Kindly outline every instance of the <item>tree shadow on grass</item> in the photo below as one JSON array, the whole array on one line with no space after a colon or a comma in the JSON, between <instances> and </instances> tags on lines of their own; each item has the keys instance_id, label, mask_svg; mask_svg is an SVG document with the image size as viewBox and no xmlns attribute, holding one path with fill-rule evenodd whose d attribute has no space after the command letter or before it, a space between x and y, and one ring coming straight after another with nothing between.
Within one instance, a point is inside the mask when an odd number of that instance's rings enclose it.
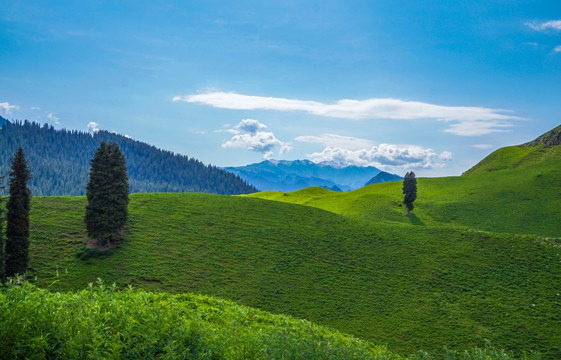
<instances>
[{"instance_id":1,"label":"tree shadow on grass","mask_svg":"<svg viewBox=\"0 0 561 360\"><path fill-rule=\"evenodd\" d=\"M414 225L425 226L427 225L414 214L409 214L411 215L408 215L409 221Z\"/></svg>"}]
</instances>

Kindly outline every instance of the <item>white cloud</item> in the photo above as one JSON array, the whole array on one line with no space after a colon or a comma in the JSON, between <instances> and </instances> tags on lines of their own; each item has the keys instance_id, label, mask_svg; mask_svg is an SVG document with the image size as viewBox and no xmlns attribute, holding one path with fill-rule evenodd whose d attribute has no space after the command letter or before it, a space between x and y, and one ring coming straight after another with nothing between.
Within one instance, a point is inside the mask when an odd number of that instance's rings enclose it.
<instances>
[{"instance_id":1,"label":"white cloud","mask_svg":"<svg viewBox=\"0 0 561 360\"><path fill-rule=\"evenodd\" d=\"M92 133L92 134L97 132L100 131L99 126L100 125L96 122L89 122L87 126L88 132Z\"/></svg>"},{"instance_id":2,"label":"white cloud","mask_svg":"<svg viewBox=\"0 0 561 360\"><path fill-rule=\"evenodd\" d=\"M0 113L7 115L9 115L11 114L13 110L19 110L19 106L15 105L12 105L7 102L1 102L0 105Z\"/></svg>"},{"instance_id":3,"label":"white cloud","mask_svg":"<svg viewBox=\"0 0 561 360\"><path fill-rule=\"evenodd\" d=\"M58 125L60 124L59 119L58 117L54 116L53 112L49 112L51 113L48 113L47 118L53 122L54 124Z\"/></svg>"},{"instance_id":4,"label":"white cloud","mask_svg":"<svg viewBox=\"0 0 561 360\"><path fill-rule=\"evenodd\" d=\"M33 110L41 110L41 108L36 106L31 106L30 109Z\"/></svg>"},{"instance_id":5,"label":"white cloud","mask_svg":"<svg viewBox=\"0 0 561 360\"><path fill-rule=\"evenodd\" d=\"M439 154L429 148L425 148L415 145L380 144L367 149L353 150L341 148L327 147L321 152L318 152L308 155L309 159L315 162L329 162L336 165L343 166L353 165L360 166L373 166L386 171L406 171L412 169L420 168L427 169L445 166L444 162L451 160L453 155L449 152L445 151Z\"/></svg>"},{"instance_id":6,"label":"white cloud","mask_svg":"<svg viewBox=\"0 0 561 360\"><path fill-rule=\"evenodd\" d=\"M234 130L237 131L247 132L251 134L254 134L267 128L267 126L254 119L243 119L238 125L234 126Z\"/></svg>"},{"instance_id":7,"label":"white cloud","mask_svg":"<svg viewBox=\"0 0 561 360\"><path fill-rule=\"evenodd\" d=\"M264 153L271 151L274 147L281 146L282 142L276 138L272 132L258 132L256 133L247 133L234 135L231 139L225 142L222 146L226 148L230 147L233 148L245 148L249 150L257 152Z\"/></svg>"},{"instance_id":8,"label":"white cloud","mask_svg":"<svg viewBox=\"0 0 561 360\"><path fill-rule=\"evenodd\" d=\"M556 52L561 52L561 45L559 45L555 47L554 50Z\"/></svg>"},{"instance_id":9,"label":"white cloud","mask_svg":"<svg viewBox=\"0 0 561 360\"><path fill-rule=\"evenodd\" d=\"M501 132L506 132L511 131L508 129L514 125L507 121L495 120L493 121L465 121L452 124L446 129L444 131L458 135L465 136L477 136L484 135L492 133Z\"/></svg>"},{"instance_id":10,"label":"white cloud","mask_svg":"<svg viewBox=\"0 0 561 360\"><path fill-rule=\"evenodd\" d=\"M452 159L452 153L448 151L443 151L439 156L440 160L445 161L451 161Z\"/></svg>"},{"instance_id":11,"label":"white cloud","mask_svg":"<svg viewBox=\"0 0 561 360\"><path fill-rule=\"evenodd\" d=\"M288 143L283 142L276 138L273 133L265 130L267 126L254 119L243 119L241 122L228 131L235 134L231 139L223 143L221 147L228 148L242 148L263 154L263 159L271 159L274 154L273 150L278 147L280 148L279 153L282 154L291 150L292 150L292 146Z\"/></svg>"},{"instance_id":12,"label":"white cloud","mask_svg":"<svg viewBox=\"0 0 561 360\"><path fill-rule=\"evenodd\" d=\"M493 145L487 144L475 144L471 146L478 149L488 149L493 147Z\"/></svg>"},{"instance_id":13,"label":"white cloud","mask_svg":"<svg viewBox=\"0 0 561 360\"><path fill-rule=\"evenodd\" d=\"M348 149L352 150L356 150L370 147L374 145L374 143L367 139L345 136L334 134L324 134L320 136L300 136L295 138L296 141L308 143L316 143L331 147L336 147Z\"/></svg>"},{"instance_id":14,"label":"white cloud","mask_svg":"<svg viewBox=\"0 0 561 360\"><path fill-rule=\"evenodd\" d=\"M526 25L534 30L538 31L555 30L561 30L561 20L553 20L549 21L540 23L534 22L526 22L525 25Z\"/></svg>"},{"instance_id":15,"label":"white cloud","mask_svg":"<svg viewBox=\"0 0 561 360\"><path fill-rule=\"evenodd\" d=\"M454 123L448 130L453 129L453 125L460 125L468 121L472 125L480 125L480 130L465 133L458 130L449 132L459 135L468 136L486 134L496 131L493 125L498 123L510 124L510 120L518 120L522 118L509 114L509 110L478 107L456 106L444 106L415 101L411 101L389 98L374 98L363 100L344 99L331 104L314 101L245 95L235 93L217 92L211 92L200 94L174 97L172 101L182 101L190 103L200 103L219 108L243 110L303 111L315 115L327 117L359 120L366 119L395 119L400 120L433 119Z\"/></svg>"}]
</instances>

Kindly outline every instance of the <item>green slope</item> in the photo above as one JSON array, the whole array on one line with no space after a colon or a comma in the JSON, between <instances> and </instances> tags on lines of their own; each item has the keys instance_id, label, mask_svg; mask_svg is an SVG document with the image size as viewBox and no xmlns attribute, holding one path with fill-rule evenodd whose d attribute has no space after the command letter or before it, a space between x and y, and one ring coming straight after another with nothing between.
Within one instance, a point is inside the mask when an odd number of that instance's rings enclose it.
<instances>
[{"instance_id":1,"label":"green slope","mask_svg":"<svg viewBox=\"0 0 561 360\"><path fill-rule=\"evenodd\" d=\"M32 199L31 264L38 285L53 290L81 290L99 277L123 287L128 283L140 288L174 293L192 292L221 297L276 313L283 313L310 320L388 347L397 353L408 354L419 350L438 351L444 346L460 350L484 345L488 339L495 346L516 351L539 350L551 357L561 357L561 288L561 260L558 241L534 236L500 235L447 226L436 226L440 221L419 202L418 217L409 222L398 205L399 195L393 195L396 184L384 183L351 193L348 201L339 200L336 194L324 190L312 189L281 197L298 197L300 203L326 203L333 211L344 203L347 207L340 211L346 216L316 208L246 197L230 197L200 194L135 194L131 196L130 210L131 220L125 243L109 256L81 261L75 255L86 239L83 221L85 197L53 197ZM363 212L391 221L364 221L364 216L352 217ZM392 205L383 213L384 203L371 205L371 198ZM421 180L419 189L427 188Z\"/></svg>"},{"instance_id":2,"label":"green slope","mask_svg":"<svg viewBox=\"0 0 561 360\"><path fill-rule=\"evenodd\" d=\"M519 168L539 164L545 161L561 158L561 146L547 147L540 143L533 146L514 146L506 147L496 150L472 168L463 174L467 176L505 169Z\"/></svg>"},{"instance_id":3,"label":"green slope","mask_svg":"<svg viewBox=\"0 0 561 360\"><path fill-rule=\"evenodd\" d=\"M248 195L254 197L316 207L353 218L376 222L384 221L394 223L442 226L456 226L503 233L528 234L555 237L561 236L561 224L559 213L556 209L561 198L561 155L553 156L561 147L557 146L540 155L541 161L528 162L525 166L494 171L486 171L462 177L418 178L418 195L412 217L404 216L405 210L401 204L403 197L401 192L402 182L395 182L372 185L349 193L336 193L321 189L311 188L292 193L265 192ZM543 160L544 156L550 160Z\"/></svg>"},{"instance_id":4,"label":"green slope","mask_svg":"<svg viewBox=\"0 0 561 360\"><path fill-rule=\"evenodd\" d=\"M561 158L561 125L543 134L534 140L521 145L506 147L496 150L473 167L464 173L464 175L473 175L497 170L517 168L541 163L549 160Z\"/></svg>"}]
</instances>

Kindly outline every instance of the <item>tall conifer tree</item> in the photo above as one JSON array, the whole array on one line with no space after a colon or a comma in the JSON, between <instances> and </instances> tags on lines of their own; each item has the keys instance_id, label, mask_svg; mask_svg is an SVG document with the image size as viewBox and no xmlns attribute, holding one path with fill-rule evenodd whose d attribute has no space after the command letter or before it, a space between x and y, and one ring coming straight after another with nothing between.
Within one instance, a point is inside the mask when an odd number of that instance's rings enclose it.
<instances>
[{"instance_id":1,"label":"tall conifer tree","mask_svg":"<svg viewBox=\"0 0 561 360\"><path fill-rule=\"evenodd\" d=\"M403 181L403 189L404 198L403 202L407 208L407 215L410 214L414 207L413 203L417 197L417 183L415 173L411 171L406 174Z\"/></svg>"},{"instance_id":2,"label":"tall conifer tree","mask_svg":"<svg viewBox=\"0 0 561 360\"><path fill-rule=\"evenodd\" d=\"M29 244L28 240L29 236L29 214L31 193L27 186L31 176L23 151L22 147L19 147L14 156L11 167L9 189L9 198L7 204L6 244L5 249L6 261L5 259L6 276L13 276L17 274L23 275L27 271L29 259Z\"/></svg>"},{"instance_id":3,"label":"tall conifer tree","mask_svg":"<svg viewBox=\"0 0 561 360\"><path fill-rule=\"evenodd\" d=\"M92 159L86 194L88 201L85 220L89 237L97 240L99 245L107 245L118 236L128 220L128 200L129 188L126 164L124 155L117 144L113 142L109 143L101 142Z\"/></svg>"},{"instance_id":4,"label":"tall conifer tree","mask_svg":"<svg viewBox=\"0 0 561 360\"><path fill-rule=\"evenodd\" d=\"M114 228L121 230L126 224L128 220L129 186L125 156L120 149L118 144L114 142L109 143L110 168L112 181L112 191L114 199L114 205L113 218Z\"/></svg>"},{"instance_id":5,"label":"tall conifer tree","mask_svg":"<svg viewBox=\"0 0 561 360\"><path fill-rule=\"evenodd\" d=\"M6 278L5 270L5 266L4 235L3 237L4 229L4 216L3 199L4 198L0 197L0 282L4 283ZM0 176L0 182L3 181L4 176ZM0 190L4 190L4 186L0 185Z\"/></svg>"}]
</instances>

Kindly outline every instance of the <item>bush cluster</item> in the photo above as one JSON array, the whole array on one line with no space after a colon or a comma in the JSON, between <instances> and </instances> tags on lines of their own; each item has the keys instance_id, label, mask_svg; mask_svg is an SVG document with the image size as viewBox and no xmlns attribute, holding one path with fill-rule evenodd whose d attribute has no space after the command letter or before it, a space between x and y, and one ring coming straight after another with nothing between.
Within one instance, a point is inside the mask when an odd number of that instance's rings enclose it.
<instances>
[{"instance_id":1,"label":"bush cluster","mask_svg":"<svg viewBox=\"0 0 561 360\"><path fill-rule=\"evenodd\" d=\"M331 331L306 321L269 313L208 297L187 294L175 295L131 290L118 291L113 287L107 287L100 280L96 287L91 284L89 289L70 293L51 293L24 282L22 286L8 286L0 295L0 353L15 359L32 358L67 359L396 359L400 358L381 347L375 347L366 342Z\"/></svg>"}]
</instances>

